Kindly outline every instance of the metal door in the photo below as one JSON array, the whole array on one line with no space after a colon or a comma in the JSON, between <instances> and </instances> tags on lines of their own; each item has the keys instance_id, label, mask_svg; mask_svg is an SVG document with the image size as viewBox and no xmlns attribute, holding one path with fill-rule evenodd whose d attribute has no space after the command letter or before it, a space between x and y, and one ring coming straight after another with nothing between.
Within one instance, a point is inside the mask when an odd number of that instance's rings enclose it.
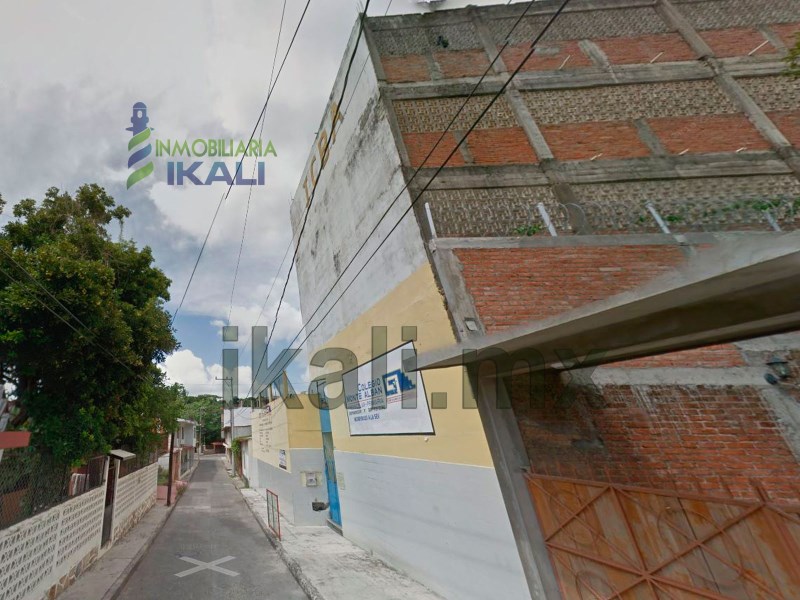
<instances>
[{"instance_id":1,"label":"metal door","mask_svg":"<svg viewBox=\"0 0 800 600\"><path fill-rule=\"evenodd\" d=\"M557 477L530 475L528 484L542 527L548 549L565 599L602 600L795 600L800 589L800 505L775 503L757 486L758 501L700 495Z\"/></svg>"},{"instance_id":2,"label":"metal door","mask_svg":"<svg viewBox=\"0 0 800 600\"><path fill-rule=\"evenodd\" d=\"M329 506L329 517L332 522L341 527L341 516L334 453L334 447L331 429L330 416L327 403L322 386L318 386L316 392L319 398L321 431L322 431L323 451L325 462L325 472Z\"/></svg>"}]
</instances>

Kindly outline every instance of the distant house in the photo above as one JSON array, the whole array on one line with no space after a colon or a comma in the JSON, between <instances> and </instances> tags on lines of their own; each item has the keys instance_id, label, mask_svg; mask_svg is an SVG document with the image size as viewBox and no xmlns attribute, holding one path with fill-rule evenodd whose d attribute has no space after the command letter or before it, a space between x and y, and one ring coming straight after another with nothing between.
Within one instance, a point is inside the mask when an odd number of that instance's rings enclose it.
<instances>
[{"instance_id":1,"label":"distant house","mask_svg":"<svg viewBox=\"0 0 800 600\"><path fill-rule=\"evenodd\" d=\"M226 457L233 465L232 444L233 440L251 437L251 426L252 408L248 407L241 407L233 409L225 409L223 412L223 421L222 434ZM231 416L233 416L233 429L231 426Z\"/></svg>"},{"instance_id":2,"label":"distant house","mask_svg":"<svg viewBox=\"0 0 800 600\"><path fill-rule=\"evenodd\" d=\"M178 418L178 425L175 434L175 446L197 448L199 444L199 426L197 422L188 419Z\"/></svg>"}]
</instances>

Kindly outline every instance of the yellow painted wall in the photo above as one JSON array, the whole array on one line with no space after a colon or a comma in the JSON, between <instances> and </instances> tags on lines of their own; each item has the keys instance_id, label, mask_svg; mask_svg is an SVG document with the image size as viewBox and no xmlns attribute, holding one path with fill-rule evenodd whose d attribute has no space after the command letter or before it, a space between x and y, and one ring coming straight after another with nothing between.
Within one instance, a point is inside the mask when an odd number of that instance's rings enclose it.
<instances>
[{"instance_id":1,"label":"yellow painted wall","mask_svg":"<svg viewBox=\"0 0 800 600\"><path fill-rule=\"evenodd\" d=\"M303 406L303 409L287 409L289 432L289 444L290 448L322 448L321 428L318 409L312 405L310 400L307 394L301 393L298 398Z\"/></svg>"},{"instance_id":2,"label":"yellow painted wall","mask_svg":"<svg viewBox=\"0 0 800 600\"><path fill-rule=\"evenodd\" d=\"M436 435L350 436L346 410L343 405L332 410L331 421L334 443L336 450L483 466L493 465L477 408L464 409L462 402L463 375L461 367L422 372L429 403L431 392L448 392L448 405L446 409L430 409ZM425 264L323 346L351 349L361 364L371 361L371 327L387 326L388 349L402 345L401 326L417 326L417 338L415 346L419 354L456 343L445 307L429 264ZM339 393L342 387L339 383L326 391L328 396ZM317 376L325 371L312 366L312 375ZM336 370L340 368L338 363L330 363L327 370Z\"/></svg>"}]
</instances>

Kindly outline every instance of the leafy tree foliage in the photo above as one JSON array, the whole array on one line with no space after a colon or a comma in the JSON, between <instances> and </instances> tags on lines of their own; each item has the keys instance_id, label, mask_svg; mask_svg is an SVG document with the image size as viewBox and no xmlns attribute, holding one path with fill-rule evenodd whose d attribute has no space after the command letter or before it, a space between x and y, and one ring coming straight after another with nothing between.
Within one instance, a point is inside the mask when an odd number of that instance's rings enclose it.
<instances>
[{"instance_id":1,"label":"leafy tree foliage","mask_svg":"<svg viewBox=\"0 0 800 600\"><path fill-rule=\"evenodd\" d=\"M219 440L221 439L222 413L222 404L219 396L211 395L200 395L198 396L188 396L185 398L184 405L181 415L186 418L196 421L202 425L202 434L204 439L207 443Z\"/></svg>"},{"instance_id":2,"label":"leafy tree foliage","mask_svg":"<svg viewBox=\"0 0 800 600\"><path fill-rule=\"evenodd\" d=\"M72 463L119 445L140 452L153 441L156 429L171 430L182 406L182 388L165 386L158 365L177 345L164 304L169 298L169 279L155 265L150 247L139 250L132 241L113 241L107 227L130 216L130 210L115 203L102 187L95 184L81 186L74 195L50 187L41 203L26 198L13 207L13 218L0 233L0 376L14 386L18 409L11 424L33 431L33 442L60 460Z\"/></svg>"}]
</instances>

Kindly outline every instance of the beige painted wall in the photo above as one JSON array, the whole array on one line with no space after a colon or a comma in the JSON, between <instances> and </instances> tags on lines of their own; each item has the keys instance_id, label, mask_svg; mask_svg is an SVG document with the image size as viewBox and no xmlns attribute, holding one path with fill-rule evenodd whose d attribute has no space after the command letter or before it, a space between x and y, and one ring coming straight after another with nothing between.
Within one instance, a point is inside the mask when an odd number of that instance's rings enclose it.
<instances>
[{"instance_id":1,"label":"beige painted wall","mask_svg":"<svg viewBox=\"0 0 800 600\"><path fill-rule=\"evenodd\" d=\"M300 394L298 398L304 408L288 408L280 398L270 403L269 408L253 409L251 418L252 428L252 453L254 457L275 467L280 467L280 451L285 450L286 470L291 472L291 449L304 448L322 448L322 442L318 410L313 406L306 394Z\"/></svg>"},{"instance_id":2,"label":"beige painted wall","mask_svg":"<svg viewBox=\"0 0 800 600\"><path fill-rule=\"evenodd\" d=\"M463 408L462 398L463 378L461 367L422 372L429 405L431 392L446 392L448 396L447 409L430 409L436 435L350 436L346 410L341 406L332 410L331 421L334 444L337 450L481 466L493 466L477 408ZM328 342L324 347L341 347L354 351L360 365L371 360L371 327L376 326L387 326L388 349L402 345L401 326L417 326L416 350L420 353L455 343L455 339L441 295L436 284L430 265L426 263ZM339 394L342 385L336 384L325 391L328 396ZM340 364L332 362L326 368L328 372L340 369ZM312 366L312 376L316 377L326 370Z\"/></svg>"}]
</instances>

